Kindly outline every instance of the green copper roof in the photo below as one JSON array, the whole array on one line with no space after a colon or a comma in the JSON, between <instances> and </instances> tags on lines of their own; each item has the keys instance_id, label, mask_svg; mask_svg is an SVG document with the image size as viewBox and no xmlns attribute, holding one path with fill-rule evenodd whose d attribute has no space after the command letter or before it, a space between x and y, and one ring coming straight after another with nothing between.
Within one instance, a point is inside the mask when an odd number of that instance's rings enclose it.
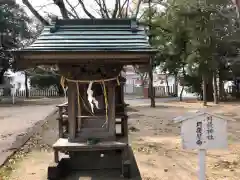
<instances>
[{"instance_id":1,"label":"green copper roof","mask_svg":"<svg viewBox=\"0 0 240 180\"><path fill-rule=\"evenodd\" d=\"M153 51L148 42L148 38L143 27L138 26L136 21L129 19L81 19L77 20L56 20L55 24L51 26L45 26L41 34L38 38L33 44L26 48L19 51L86 51L121 51L148 52Z\"/></svg>"}]
</instances>

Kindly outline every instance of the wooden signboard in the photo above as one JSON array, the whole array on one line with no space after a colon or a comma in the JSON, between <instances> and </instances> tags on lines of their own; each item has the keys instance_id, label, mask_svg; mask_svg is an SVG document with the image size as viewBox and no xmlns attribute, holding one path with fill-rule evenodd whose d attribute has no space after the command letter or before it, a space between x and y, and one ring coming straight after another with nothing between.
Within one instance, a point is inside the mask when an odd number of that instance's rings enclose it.
<instances>
[{"instance_id":1,"label":"wooden signboard","mask_svg":"<svg viewBox=\"0 0 240 180\"><path fill-rule=\"evenodd\" d=\"M184 149L218 149L227 148L227 121L217 116L211 115L207 113L200 113L202 114L197 114L194 116L184 121L182 121L181 131L182 143Z\"/></svg>"},{"instance_id":2,"label":"wooden signboard","mask_svg":"<svg viewBox=\"0 0 240 180\"><path fill-rule=\"evenodd\" d=\"M199 172L198 174L199 180L204 180L206 179L205 170L205 162L206 150L211 149L223 149L227 148L228 145L227 140L227 122L223 117L215 115L205 112L198 112L188 116L183 116L175 118L175 122L181 122L181 134L183 150L184 149L192 150L195 149L199 150L198 156L199 158Z\"/></svg>"}]
</instances>

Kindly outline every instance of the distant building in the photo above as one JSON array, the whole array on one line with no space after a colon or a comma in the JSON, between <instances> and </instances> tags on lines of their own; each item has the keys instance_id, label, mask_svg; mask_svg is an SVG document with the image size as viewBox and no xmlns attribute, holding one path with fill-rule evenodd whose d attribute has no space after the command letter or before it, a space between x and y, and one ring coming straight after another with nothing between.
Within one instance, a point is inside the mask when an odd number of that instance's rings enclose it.
<instances>
[{"instance_id":1,"label":"distant building","mask_svg":"<svg viewBox=\"0 0 240 180\"><path fill-rule=\"evenodd\" d=\"M25 84L25 76L23 72L13 72L9 70L10 71L7 71L4 75L8 81L4 84L9 83L14 87L15 87L16 90L18 90L22 91L26 89ZM30 81L28 78L28 88L30 88Z\"/></svg>"},{"instance_id":2,"label":"distant building","mask_svg":"<svg viewBox=\"0 0 240 180\"><path fill-rule=\"evenodd\" d=\"M125 71L123 74L126 79L125 92L125 93L130 94L136 94L137 92L138 96L141 91L142 90L138 90L139 86L140 88L142 84L140 75L136 73L133 67L131 66L127 66L125 67ZM167 84L166 79L166 75L162 73L160 68L156 68L153 73L153 86L157 89L159 89L159 87L165 88L165 92L166 90ZM172 89L175 83L175 77L171 75L169 75L168 78L168 86ZM183 97L194 97L196 96L192 93L190 93L185 90L183 92ZM182 88L183 87L178 84L178 95L179 97ZM148 76L147 76L145 84L147 87L148 83ZM173 92L173 89L172 90Z\"/></svg>"}]
</instances>

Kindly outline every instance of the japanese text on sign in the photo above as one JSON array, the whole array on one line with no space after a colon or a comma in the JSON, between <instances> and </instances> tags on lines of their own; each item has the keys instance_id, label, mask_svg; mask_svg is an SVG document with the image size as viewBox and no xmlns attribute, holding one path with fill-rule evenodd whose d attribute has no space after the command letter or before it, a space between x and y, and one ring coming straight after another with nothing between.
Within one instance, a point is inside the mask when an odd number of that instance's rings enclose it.
<instances>
[{"instance_id":1,"label":"japanese text on sign","mask_svg":"<svg viewBox=\"0 0 240 180\"><path fill-rule=\"evenodd\" d=\"M228 143L227 138L227 121L223 118L219 116L204 112L204 113L195 114L197 115L188 117L184 120L182 120L181 131L182 141L184 150L185 149L217 149L221 148L223 149L227 148Z\"/></svg>"},{"instance_id":2,"label":"japanese text on sign","mask_svg":"<svg viewBox=\"0 0 240 180\"><path fill-rule=\"evenodd\" d=\"M213 117L209 116L207 118L207 136L208 140L214 140L213 133L214 132L213 127L212 118Z\"/></svg>"},{"instance_id":3,"label":"japanese text on sign","mask_svg":"<svg viewBox=\"0 0 240 180\"><path fill-rule=\"evenodd\" d=\"M197 136L197 140L196 144L200 146L202 145L202 122L197 122L197 132L196 130Z\"/></svg>"}]
</instances>

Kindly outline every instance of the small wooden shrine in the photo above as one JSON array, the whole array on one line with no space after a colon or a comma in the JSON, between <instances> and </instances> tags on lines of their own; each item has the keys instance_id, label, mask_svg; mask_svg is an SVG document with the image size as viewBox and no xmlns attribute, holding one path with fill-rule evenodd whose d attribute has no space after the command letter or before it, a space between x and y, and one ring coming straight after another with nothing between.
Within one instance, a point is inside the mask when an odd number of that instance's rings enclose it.
<instances>
[{"instance_id":1,"label":"small wooden shrine","mask_svg":"<svg viewBox=\"0 0 240 180\"><path fill-rule=\"evenodd\" d=\"M131 159L129 158L128 127L127 121L128 117L126 113L123 94L123 87L125 80L120 74L124 65L142 64L148 65L151 57L156 53L149 45L147 36L143 28L133 19L82 19L78 20L57 20L50 26L46 26L41 34L35 42L29 47L13 52L18 67L23 68L35 67L39 65L57 65L62 78L61 83L63 87L68 87L68 102L58 106L59 110L59 138L53 146L56 167L48 167L48 179L59 179L59 176L63 176L63 171L70 170L80 170L118 168L121 170L123 176L128 178L131 176L130 169ZM59 152L68 154L70 157L59 159Z\"/></svg>"}]
</instances>

